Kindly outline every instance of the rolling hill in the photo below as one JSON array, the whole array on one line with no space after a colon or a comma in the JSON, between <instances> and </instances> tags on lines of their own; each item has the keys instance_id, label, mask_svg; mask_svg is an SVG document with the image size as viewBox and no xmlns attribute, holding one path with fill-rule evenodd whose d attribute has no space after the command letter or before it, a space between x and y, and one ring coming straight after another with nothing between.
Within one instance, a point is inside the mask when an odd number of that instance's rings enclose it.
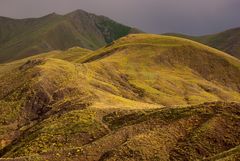
<instances>
[{"instance_id":1,"label":"rolling hill","mask_svg":"<svg viewBox=\"0 0 240 161\"><path fill-rule=\"evenodd\" d=\"M62 160L66 159L73 160L171 160L219 160L223 159L238 160L240 153L239 148L240 124L239 115L240 103L240 60L220 51L190 40L168 36L163 36L148 34L132 34L114 41L110 44L95 51L75 47L64 51L57 50L4 64L0 64L0 144L0 160Z\"/></svg>"},{"instance_id":2,"label":"rolling hill","mask_svg":"<svg viewBox=\"0 0 240 161\"><path fill-rule=\"evenodd\" d=\"M73 12L65 15L60 15L53 13L40 18L19 19L15 19L0 17L0 63L7 62L18 59L37 54L48 51L55 50L64 50L76 46L78 46L89 49L96 49L106 45L117 39L130 33L135 33L140 32L139 30L120 24L108 18L103 16L98 16L81 10L77 10Z\"/></svg>"},{"instance_id":3,"label":"rolling hill","mask_svg":"<svg viewBox=\"0 0 240 161\"><path fill-rule=\"evenodd\" d=\"M240 34L240 28L236 28L215 34L210 35L198 36L191 36L187 35L170 33L164 35L169 35L179 37L190 39L207 45L215 48L228 53L235 57L240 58L240 38L239 40Z\"/></svg>"}]
</instances>

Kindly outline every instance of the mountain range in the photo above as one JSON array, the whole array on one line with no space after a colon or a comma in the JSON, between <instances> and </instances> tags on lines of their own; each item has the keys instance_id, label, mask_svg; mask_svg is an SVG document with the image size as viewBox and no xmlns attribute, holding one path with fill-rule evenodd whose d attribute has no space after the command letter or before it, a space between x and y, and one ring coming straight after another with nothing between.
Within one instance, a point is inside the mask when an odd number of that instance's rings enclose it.
<instances>
[{"instance_id":1,"label":"mountain range","mask_svg":"<svg viewBox=\"0 0 240 161\"><path fill-rule=\"evenodd\" d=\"M230 160L237 161L240 156L240 60L222 51L192 40L176 36L159 35L143 33L139 30L122 25L102 16L97 16L79 10L63 16L52 14L39 19L13 20L32 24L27 26L35 30L26 29L27 34L26 41L16 36L7 43L20 42L25 42L26 46L18 45L19 49L11 48L11 54L1 54L3 58L0 67L0 161L14 161L37 160L42 161L77 160L103 161L122 160L166 160L177 161L196 160L217 161ZM33 38L45 38L51 30L51 35L43 41L52 45L45 50L44 48L35 53L25 54L26 48L32 48L33 43L27 44ZM34 28L33 21L45 21L52 18L55 20L50 22L56 24L42 27L48 32L36 32L43 29L36 24ZM63 46L65 38L70 42L80 36L83 46L74 43ZM66 28L62 23L69 23L70 19L75 22L75 27ZM104 20L104 29L100 30L98 25ZM70 31L74 31L70 37L66 36ZM5 41L12 34L6 34ZM9 33L13 33L13 28L9 28Z\"/></svg>"},{"instance_id":2,"label":"mountain range","mask_svg":"<svg viewBox=\"0 0 240 161\"><path fill-rule=\"evenodd\" d=\"M55 13L50 14L40 18L17 19L13 19L4 17L0 17L0 63L18 59L37 54L53 50L65 50L74 46L78 46L89 49L97 49L104 46L109 43L117 39L130 33L135 33L140 32L139 30L123 25L103 16L99 16L86 12L82 10L77 10L65 15L59 15Z\"/></svg>"}]
</instances>

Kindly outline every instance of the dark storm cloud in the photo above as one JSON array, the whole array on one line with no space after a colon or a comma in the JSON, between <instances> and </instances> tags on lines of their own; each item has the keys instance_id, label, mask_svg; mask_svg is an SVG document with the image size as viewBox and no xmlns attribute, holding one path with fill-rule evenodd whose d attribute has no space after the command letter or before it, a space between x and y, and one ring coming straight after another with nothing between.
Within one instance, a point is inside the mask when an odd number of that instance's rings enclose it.
<instances>
[{"instance_id":1,"label":"dark storm cloud","mask_svg":"<svg viewBox=\"0 0 240 161\"><path fill-rule=\"evenodd\" d=\"M232 27L236 27L240 26L240 0L0 0L0 15L14 18L37 17L45 15L52 12L56 12L62 14L72 11L76 9L81 9L98 14L104 15L128 25L134 26L148 32L158 33L169 32L178 32L192 34L201 34L218 32Z\"/></svg>"}]
</instances>

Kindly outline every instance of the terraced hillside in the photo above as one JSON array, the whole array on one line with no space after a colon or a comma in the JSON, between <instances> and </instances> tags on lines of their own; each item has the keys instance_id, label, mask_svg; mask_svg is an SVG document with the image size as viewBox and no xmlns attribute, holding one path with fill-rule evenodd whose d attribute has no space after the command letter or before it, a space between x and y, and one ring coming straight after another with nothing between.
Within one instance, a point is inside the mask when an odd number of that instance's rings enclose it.
<instances>
[{"instance_id":1,"label":"terraced hillside","mask_svg":"<svg viewBox=\"0 0 240 161\"><path fill-rule=\"evenodd\" d=\"M54 13L40 18L19 19L15 19L0 17L0 63L18 59L48 51L55 50L64 50L74 46L79 46L85 48L92 49L96 49L101 47L117 39L130 33L139 32L138 30L118 23L106 17L102 16L98 16L81 10L78 10L73 12L66 15L58 15Z\"/></svg>"},{"instance_id":2,"label":"terraced hillside","mask_svg":"<svg viewBox=\"0 0 240 161\"><path fill-rule=\"evenodd\" d=\"M65 159L74 160L164 160L229 159L236 160L239 156L239 122L240 82L240 61L235 58L217 50L189 40L167 36L162 36L147 34L133 34L122 38L99 50L93 51L76 47L65 51L55 51L0 65L0 110L0 138L1 142L0 155L3 159L16 158L12 160L61 160Z\"/></svg>"},{"instance_id":3,"label":"terraced hillside","mask_svg":"<svg viewBox=\"0 0 240 161\"><path fill-rule=\"evenodd\" d=\"M240 38L239 40L240 34L240 28L233 28L235 29L230 29L226 31L215 34L210 35L198 36L192 36L180 34L166 34L168 35L180 37L190 39L195 41L200 42L209 46L216 48L220 50L228 53L235 57L240 58Z\"/></svg>"}]
</instances>

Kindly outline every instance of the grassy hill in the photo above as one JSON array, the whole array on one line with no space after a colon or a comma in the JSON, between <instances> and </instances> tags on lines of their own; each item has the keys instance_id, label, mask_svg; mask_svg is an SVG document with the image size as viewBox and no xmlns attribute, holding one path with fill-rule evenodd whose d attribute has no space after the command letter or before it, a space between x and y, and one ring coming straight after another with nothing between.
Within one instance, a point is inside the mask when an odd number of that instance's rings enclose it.
<instances>
[{"instance_id":1,"label":"grassy hill","mask_svg":"<svg viewBox=\"0 0 240 161\"><path fill-rule=\"evenodd\" d=\"M169 34L165 34L168 35L175 36L190 39L202 43L220 50L228 53L235 57L240 58L240 38L239 40L240 34L240 28L235 28L219 33L210 35L198 36L192 36L180 34L175 34L173 33Z\"/></svg>"},{"instance_id":2,"label":"grassy hill","mask_svg":"<svg viewBox=\"0 0 240 161\"><path fill-rule=\"evenodd\" d=\"M119 79L114 80L116 73L121 76L121 81L128 84L120 85L120 87L124 89L121 93L124 92L129 85L130 91L136 93L132 87L138 89L138 95L135 99L152 103L158 103L163 105L182 104L191 104L208 101L229 99L228 95L233 98L238 95L240 78L236 77L239 75L239 60L228 55L203 45L183 39L179 39L172 37L164 37L153 35L138 34L140 35L132 35L123 38L117 41L110 46L101 49L95 52L95 55L83 61L85 62L96 71L101 73L94 73L102 80L109 78L107 82L111 81L111 85L119 86Z\"/></svg>"},{"instance_id":3,"label":"grassy hill","mask_svg":"<svg viewBox=\"0 0 240 161\"><path fill-rule=\"evenodd\" d=\"M81 10L78 10L73 12L66 15L58 15L54 13L40 18L19 19L15 19L0 17L0 63L18 59L37 54L48 51L55 50L64 50L70 48L74 46L78 46L89 49L96 49L101 47L114 40L126 35L130 33L139 32L138 30L118 23L106 17L102 16L98 16Z\"/></svg>"},{"instance_id":4,"label":"grassy hill","mask_svg":"<svg viewBox=\"0 0 240 161\"><path fill-rule=\"evenodd\" d=\"M96 51L92 51L76 47L63 51L54 51L0 65L0 122L0 155L5 161L12 157L16 160L62 160L66 159L73 160L194 160L201 159L210 160L222 158L235 159L239 157L239 122L240 82L240 61L233 57L220 51L192 41L175 37L146 34L133 34L122 38Z\"/></svg>"}]
</instances>

